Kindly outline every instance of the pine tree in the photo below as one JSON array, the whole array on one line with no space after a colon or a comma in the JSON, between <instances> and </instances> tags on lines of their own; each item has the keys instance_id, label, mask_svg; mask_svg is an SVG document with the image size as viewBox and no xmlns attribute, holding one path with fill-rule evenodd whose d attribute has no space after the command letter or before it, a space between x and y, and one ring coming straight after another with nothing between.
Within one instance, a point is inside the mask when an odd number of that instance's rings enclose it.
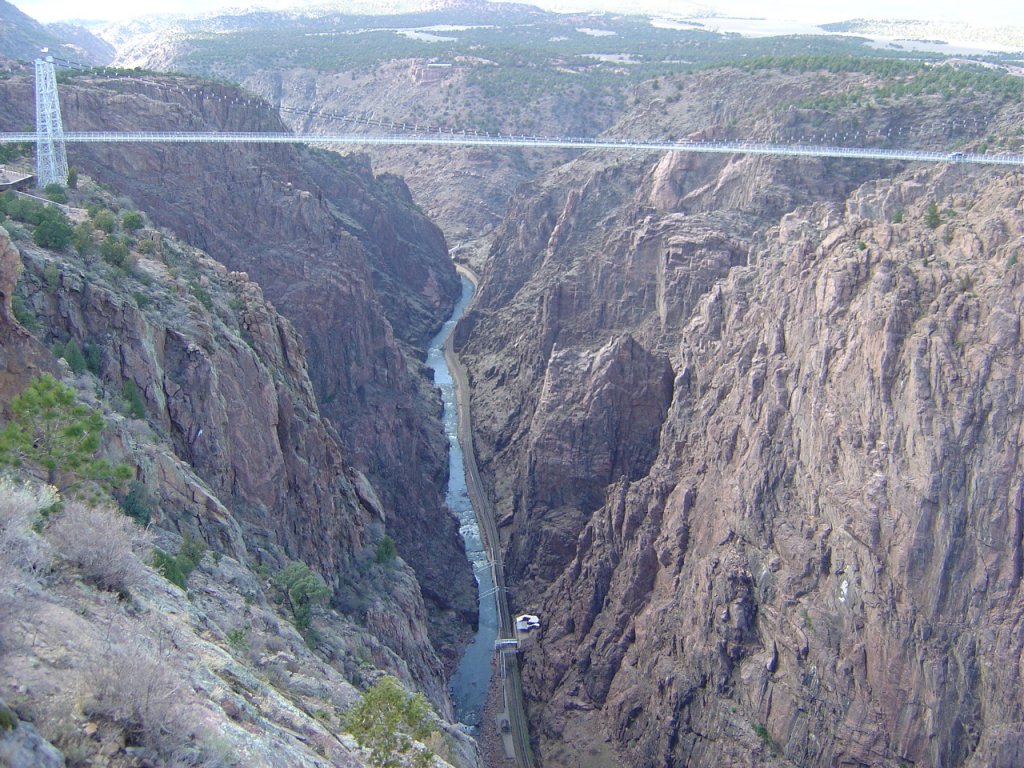
<instances>
[{"instance_id":1,"label":"pine tree","mask_svg":"<svg viewBox=\"0 0 1024 768\"><path fill-rule=\"evenodd\" d=\"M76 402L75 391L46 373L32 381L26 389L11 401L12 418L0 434L0 464L21 468L60 490L70 488L87 479L106 486L120 484L130 479L133 470L125 464L114 466L104 459L96 458L105 424L103 417L98 411Z\"/></svg>"}]
</instances>

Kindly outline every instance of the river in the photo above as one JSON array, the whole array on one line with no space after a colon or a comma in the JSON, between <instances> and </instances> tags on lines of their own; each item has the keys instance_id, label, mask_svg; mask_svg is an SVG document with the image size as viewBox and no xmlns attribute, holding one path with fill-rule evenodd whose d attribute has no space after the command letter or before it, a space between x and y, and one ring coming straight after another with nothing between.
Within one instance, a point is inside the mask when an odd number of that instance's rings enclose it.
<instances>
[{"instance_id":1,"label":"river","mask_svg":"<svg viewBox=\"0 0 1024 768\"><path fill-rule=\"evenodd\" d=\"M461 533L465 542L467 555L474 569L480 592L478 630L460 662L450 682L450 691L456 717L460 722L476 727L480 725L485 702L491 680L494 645L498 632L497 606L494 597L494 583L489 560L483 545L476 514L467 490L463 451L458 436L458 411L453 380L444 354L446 341L472 298L474 289L470 280L462 275L462 294L449 319L430 343L425 364L434 370L434 381L441 391L443 403L443 422L449 442L449 480L446 502L459 516Z\"/></svg>"}]
</instances>

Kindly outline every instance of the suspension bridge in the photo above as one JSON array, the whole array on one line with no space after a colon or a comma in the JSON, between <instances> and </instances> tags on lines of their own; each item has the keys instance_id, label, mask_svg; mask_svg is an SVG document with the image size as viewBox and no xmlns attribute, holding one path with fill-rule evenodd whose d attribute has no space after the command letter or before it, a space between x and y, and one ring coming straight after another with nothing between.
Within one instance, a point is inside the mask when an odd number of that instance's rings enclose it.
<instances>
[{"instance_id":1,"label":"suspension bridge","mask_svg":"<svg viewBox=\"0 0 1024 768\"><path fill-rule=\"evenodd\" d=\"M1024 167L1024 154L1005 154L844 146L824 144L776 143L745 141L654 141L593 137L553 137L505 134L434 127L422 129L417 125L377 119L376 126L389 132L379 135L356 133L221 132L201 131L119 131L65 132L61 120L54 60L36 59L36 131L0 133L0 143L35 143L37 151L37 181L40 187L52 182L65 183L67 176L66 145L96 143L301 144L331 146L412 146L592 150L656 153L677 152L704 154L741 154L786 157L807 157Z\"/></svg>"}]
</instances>

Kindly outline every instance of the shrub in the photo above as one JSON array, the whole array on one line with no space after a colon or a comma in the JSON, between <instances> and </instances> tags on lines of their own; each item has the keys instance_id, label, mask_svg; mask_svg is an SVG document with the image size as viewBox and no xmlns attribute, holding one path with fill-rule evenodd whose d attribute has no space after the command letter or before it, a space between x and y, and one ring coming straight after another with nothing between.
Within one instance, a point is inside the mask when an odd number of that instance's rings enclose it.
<instances>
[{"instance_id":1,"label":"shrub","mask_svg":"<svg viewBox=\"0 0 1024 768\"><path fill-rule=\"evenodd\" d=\"M228 632L226 638L229 645L236 651L244 651L249 649L247 634L247 630L243 627L238 627Z\"/></svg>"},{"instance_id":2,"label":"shrub","mask_svg":"<svg viewBox=\"0 0 1024 768\"><path fill-rule=\"evenodd\" d=\"M928 206L924 218L924 222L929 228L934 229L940 225L941 221L941 217L936 203L933 200Z\"/></svg>"},{"instance_id":3,"label":"shrub","mask_svg":"<svg viewBox=\"0 0 1024 768\"><path fill-rule=\"evenodd\" d=\"M83 348L83 353L86 361L87 369L95 375L100 375L102 369L103 357L103 352L100 346L90 341L86 341Z\"/></svg>"},{"instance_id":4,"label":"shrub","mask_svg":"<svg viewBox=\"0 0 1024 768\"><path fill-rule=\"evenodd\" d=\"M38 219L33 235L33 241L41 247L58 250L63 249L71 243L74 231L66 216L56 208L47 207L39 214Z\"/></svg>"},{"instance_id":5,"label":"shrub","mask_svg":"<svg viewBox=\"0 0 1024 768\"><path fill-rule=\"evenodd\" d=\"M37 331L41 329L41 324L26 304L23 296L17 293L12 296L12 312L17 322L31 332Z\"/></svg>"},{"instance_id":6,"label":"shrub","mask_svg":"<svg viewBox=\"0 0 1024 768\"><path fill-rule=\"evenodd\" d=\"M125 728L128 744L143 745L166 758L193 739L185 724L188 720L185 701L186 690L182 677L175 673L176 651L173 644L131 627L111 634L112 640L104 651L95 655L84 676L84 709L88 715L104 718Z\"/></svg>"},{"instance_id":7,"label":"shrub","mask_svg":"<svg viewBox=\"0 0 1024 768\"><path fill-rule=\"evenodd\" d=\"M208 291L200 285L193 283L190 287L190 291L195 297L208 311L212 311L214 306L212 297Z\"/></svg>"},{"instance_id":8,"label":"shrub","mask_svg":"<svg viewBox=\"0 0 1024 768\"><path fill-rule=\"evenodd\" d=\"M59 357L62 357L68 364L72 372L78 374L84 372L87 368L86 361L81 349L74 339L70 339L67 343L60 348Z\"/></svg>"},{"instance_id":9,"label":"shrub","mask_svg":"<svg viewBox=\"0 0 1024 768\"><path fill-rule=\"evenodd\" d=\"M67 183L67 187L70 189L77 189L78 179L78 172L76 166L69 166L68 170Z\"/></svg>"},{"instance_id":10,"label":"shrub","mask_svg":"<svg viewBox=\"0 0 1024 768\"><path fill-rule=\"evenodd\" d=\"M416 750L413 740L423 741L436 729L429 718L430 708L422 694L411 694L405 691L395 677L385 676L365 692L361 701L346 714L344 728L353 735L360 746L371 750L370 763L378 768L392 768L405 764L406 755L413 757L412 764L416 766L429 766L433 759L433 753L425 749Z\"/></svg>"},{"instance_id":11,"label":"shrub","mask_svg":"<svg viewBox=\"0 0 1024 768\"><path fill-rule=\"evenodd\" d=\"M128 211L123 214L121 221L122 227L126 230L133 232L137 231L143 227L145 223L142 214L136 211Z\"/></svg>"},{"instance_id":12,"label":"shrub","mask_svg":"<svg viewBox=\"0 0 1024 768\"><path fill-rule=\"evenodd\" d=\"M768 748L773 752L778 752L779 748L777 743L771 735L766 726L757 722L753 727L755 733Z\"/></svg>"},{"instance_id":13,"label":"shrub","mask_svg":"<svg viewBox=\"0 0 1024 768\"><path fill-rule=\"evenodd\" d=\"M127 380L124 384L122 390L122 397L126 405L128 413L132 418L139 419L144 419L146 414L145 404L142 397L140 390L133 380Z\"/></svg>"},{"instance_id":14,"label":"shrub","mask_svg":"<svg viewBox=\"0 0 1024 768\"><path fill-rule=\"evenodd\" d=\"M48 261L44 266L43 273L46 284L50 291L55 291L59 287L60 277L60 271L58 265L53 261Z\"/></svg>"},{"instance_id":15,"label":"shrub","mask_svg":"<svg viewBox=\"0 0 1024 768\"><path fill-rule=\"evenodd\" d=\"M375 559L376 563L382 564L392 561L397 555L397 549L394 541L390 536L385 535L376 548Z\"/></svg>"},{"instance_id":16,"label":"shrub","mask_svg":"<svg viewBox=\"0 0 1024 768\"><path fill-rule=\"evenodd\" d=\"M100 255L105 261L113 266L126 271L130 269L132 265L130 250L126 244L118 238L114 236L107 236L100 244L99 249Z\"/></svg>"},{"instance_id":17,"label":"shrub","mask_svg":"<svg viewBox=\"0 0 1024 768\"><path fill-rule=\"evenodd\" d=\"M83 578L101 589L128 593L143 582L146 576L146 567L135 552L149 546L150 534L110 507L90 507L74 500L65 505L64 512L47 528L47 534L60 555L79 568Z\"/></svg>"},{"instance_id":18,"label":"shrub","mask_svg":"<svg viewBox=\"0 0 1024 768\"><path fill-rule=\"evenodd\" d=\"M141 481L133 480L130 484L127 492L118 501L122 511L140 525L145 526L150 522L154 500L146 487Z\"/></svg>"},{"instance_id":19,"label":"shrub","mask_svg":"<svg viewBox=\"0 0 1024 768\"><path fill-rule=\"evenodd\" d=\"M2 703L0 703L0 732L5 731L14 730L18 724L18 719L13 710L12 710Z\"/></svg>"},{"instance_id":20,"label":"shrub","mask_svg":"<svg viewBox=\"0 0 1024 768\"><path fill-rule=\"evenodd\" d=\"M187 581L188 575L183 571L182 567L177 558L177 557L159 548L154 548L152 556L151 563L155 570L163 576L169 581L182 589L187 589Z\"/></svg>"},{"instance_id":21,"label":"shrub","mask_svg":"<svg viewBox=\"0 0 1024 768\"><path fill-rule=\"evenodd\" d=\"M51 201L63 204L63 203L67 203L68 199L66 192L63 186L55 182L51 182L44 187L43 192L46 198Z\"/></svg>"},{"instance_id":22,"label":"shrub","mask_svg":"<svg viewBox=\"0 0 1024 768\"><path fill-rule=\"evenodd\" d=\"M9 477L0 478L0 562L27 573L38 574L47 567L49 560L44 541L33 531L33 526L44 511L54 507L58 498L54 488L47 486L38 486L16 483Z\"/></svg>"},{"instance_id":23,"label":"shrub","mask_svg":"<svg viewBox=\"0 0 1024 768\"><path fill-rule=\"evenodd\" d=\"M273 576L272 582L280 591L293 615L295 626L300 630L308 629L311 623L313 606L326 602L331 594L331 590L321 576L313 571L302 562L293 562Z\"/></svg>"},{"instance_id":24,"label":"shrub","mask_svg":"<svg viewBox=\"0 0 1024 768\"><path fill-rule=\"evenodd\" d=\"M179 548L178 555L171 555L163 550L155 548L152 557L152 564L167 580L183 589L187 589L188 578L201 561L206 551L206 545L199 539L192 538L190 534L186 533Z\"/></svg>"},{"instance_id":25,"label":"shrub","mask_svg":"<svg viewBox=\"0 0 1024 768\"><path fill-rule=\"evenodd\" d=\"M92 217L93 223L96 228L108 234L113 233L116 222L113 213L106 209L98 209Z\"/></svg>"},{"instance_id":26,"label":"shrub","mask_svg":"<svg viewBox=\"0 0 1024 768\"><path fill-rule=\"evenodd\" d=\"M93 235L93 225L87 221L83 221L75 227L72 239L72 243L76 251L81 255L86 255L92 252L94 246Z\"/></svg>"},{"instance_id":27,"label":"shrub","mask_svg":"<svg viewBox=\"0 0 1024 768\"><path fill-rule=\"evenodd\" d=\"M201 539L193 537L188 533L185 533L179 551L179 557L183 558L185 562L189 563L189 571L194 570L201 562L207 550L207 546Z\"/></svg>"}]
</instances>

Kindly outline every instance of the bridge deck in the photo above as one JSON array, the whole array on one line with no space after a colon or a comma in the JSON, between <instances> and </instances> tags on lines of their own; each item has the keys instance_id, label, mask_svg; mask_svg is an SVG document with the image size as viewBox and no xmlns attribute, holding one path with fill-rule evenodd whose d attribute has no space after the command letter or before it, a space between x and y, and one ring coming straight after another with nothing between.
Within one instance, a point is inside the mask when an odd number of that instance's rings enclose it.
<instances>
[{"instance_id":1,"label":"bridge deck","mask_svg":"<svg viewBox=\"0 0 1024 768\"><path fill-rule=\"evenodd\" d=\"M69 143L224 143L231 144L254 143L283 144L296 143L343 146L395 146L410 145L474 147L599 150L639 152L678 152L716 154L745 154L798 157L826 157L919 162L1024 166L1024 154L993 154L819 145L777 144L738 141L720 142L667 142L588 138L490 135L470 132L426 134L321 134L210 132L67 132L57 139ZM35 142L40 138L36 132L0 133L0 143Z\"/></svg>"}]
</instances>

